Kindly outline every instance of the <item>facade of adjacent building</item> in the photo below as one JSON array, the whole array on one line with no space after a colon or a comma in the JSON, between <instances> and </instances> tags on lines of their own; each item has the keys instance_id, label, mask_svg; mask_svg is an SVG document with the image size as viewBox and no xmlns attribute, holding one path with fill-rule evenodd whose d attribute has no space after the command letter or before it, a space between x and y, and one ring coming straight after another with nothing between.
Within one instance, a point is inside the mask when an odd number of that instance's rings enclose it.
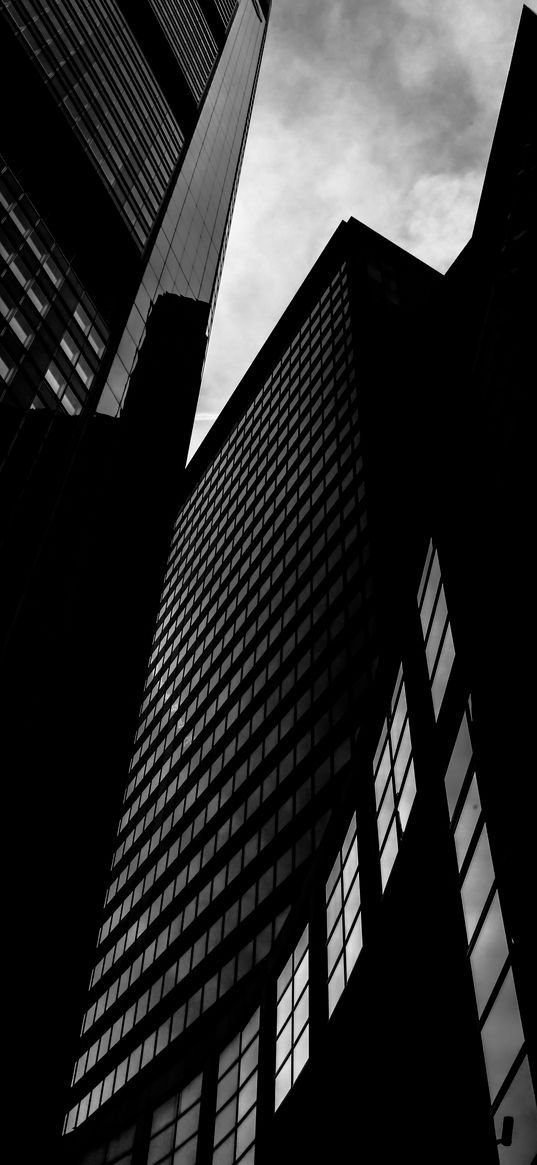
<instances>
[{"instance_id":1,"label":"facade of adjacent building","mask_svg":"<svg viewBox=\"0 0 537 1165\"><path fill-rule=\"evenodd\" d=\"M62 1123L78 1020L78 1003L83 992L140 690L188 446L271 6L268 0L57 0L8 0L0 6L0 90L3 112L0 146L0 534L2 569L0 620L3 729L2 759L8 819L24 821L25 883L32 888L31 925L13 903L9 927L17 957L13 995L22 1026L11 1057L11 1076L23 1078L28 1047L40 1048L48 1064L31 1104L45 1158Z\"/></svg>"},{"instance_id":2,"label":"facade of adjacent building","mask_svg":"<svg viewBox=\"0 0 537 1165\"><path fill-rule=\"evenodd\" d=\"M4 123L2 139L2 263L1 400L26 409L59 407L70 416L90 406L113 416L119 411L145 330L149 306L162 291L182 294L209 303L212 316L265 35L269 5L252 0L191 0L179 5L150 0L135 4L112 0L65 0L52 6L32 0L11 0L2 6L4 104L12 113ZM24 92L24 101L8 103L13 92Z\"/></svg>"}]
</instances>

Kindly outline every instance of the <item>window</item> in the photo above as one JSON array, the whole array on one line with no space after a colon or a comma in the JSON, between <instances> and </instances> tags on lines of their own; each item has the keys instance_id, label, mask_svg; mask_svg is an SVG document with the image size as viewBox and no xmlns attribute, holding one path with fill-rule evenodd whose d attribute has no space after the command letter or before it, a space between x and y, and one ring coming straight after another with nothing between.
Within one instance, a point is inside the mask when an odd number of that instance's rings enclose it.
<instances>
[{"instance_id":1,"label":"window","mask_svg":"<svg viewBox=\"0 0 537 1165\"><path fill-rule=\"evenodd\" d=\"M382 882L384 890L400 846L416 793L416 788L405 686L401 666L396 682L387 717L383 725L373 763Z\"/></svg>"},{"instance_id":2,"label":"window","mask_svg":"<svg viewBox=\"0 0 537 1165\"><path fill-rule=\"evenodd\" d=\"M219 1062L214 1140L213 1165L234 1165L239 1162L243 1165L253 1165L255 1150L256 1109L257 1099L257 1075L259 1036L259 1011L256 1012L246 1027L224 1050L220 1056Z\"/></svg>"},{"instance_id":3,"label":"window","mask_svg":"<svg viewBox=\"0 0 537 1165\"><path fill-rule=\"evenodd\" d=\"M440 573L438 554L430 541L425 565L418 593L418 604L425 645L428 671L431 687L435 716L438 717L447 686L453 663L455 652L448 615L445 595Z\"/></svg>"},{"instance_id":4,"label":"window","mask_svg":"<svg viewBox=\"0 0 537 1165\"><path fill-rule=\"evenodd\" d=\"M277 982L277 1016L275 1110L277 1109L302 1070L309 1056L309 970L308 949L309 929L307 927Z\"/></svg>"},{"instance_id":5,"label":"window","mask_svg":"<svg viewBox=\"0 0 537 1165\"><path fill-rule=\"evenodd\" d=\"M201 1073L177 1095L173 1096L153 1112L147 1165L183 1165L194 1165L197 1149L197 1141L202 1081Z\"/></svg>"},{"instance_id":6,"label":"window","mask_svg":"<svg viewBox=\"0 0 537 1165\"><path fill-rule=\"evenodd\" d=\"M471 967L492 1110L499 1137L503 1115L511 1115L515 1121L513 1145L518 1144L521 1153L530 1142L532 1127L537 1132L537 1110L525 1053L524 1036L511 964L510 952L504 924L486 823L480 797L472 749L470 706L464 710L445 774L446 795L459 872L461 897L468 942L468 955Z\"/></svg>"},{"instance_id":7,"label":"window","mask_svg":"<svg viewBox=\"0 0 537 1165\"><path fill-rule=\"evenodd\" d=\"M362 947L361 908L359 875L356 814L353 814L342 848L337 857L326 886L329 1015L331 1015L347 983Z\"/></svg>"}]
</instances>

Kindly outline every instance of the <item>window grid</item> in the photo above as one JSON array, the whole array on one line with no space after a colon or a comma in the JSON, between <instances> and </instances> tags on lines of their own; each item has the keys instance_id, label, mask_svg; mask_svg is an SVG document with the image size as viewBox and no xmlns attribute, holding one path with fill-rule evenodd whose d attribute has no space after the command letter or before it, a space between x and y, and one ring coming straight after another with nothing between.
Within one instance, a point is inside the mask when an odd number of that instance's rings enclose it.
<instances>
[{"instance_id":1,"label":"window grid","mask_svg":"<svg viewBox=\"0 0 537 1165\"><path fill-rule=\"evenodd\" d=\"M346 275L342 268L311 317L317 343L311 343L309 321L289 347L289 361L280 362L269 389L248 407L241 422L256 465L253 473L242 442L217 456L179 517L166 578L144 698L119 838L122 849L107 896L107 905L125 885L122 904L114 903L102 933L102 978L85 1022L86 1051L76 1072L88 1073L86 1088L120 1051L122 1039L138 1019L137 1002L111 1024L104 1015L134 980L136 959L125 966L123 955L149 905L140 899L156 884L149 916L156 921L182 891L164 872L184 847L197 878L207 846L207 861L217 851L212 842L229 823L231 790L248 780L241 803L255 809L278 790L280 782L303 760L306 780L277 809L277 834L349 760L347 665L366 644L362 602L370 568L352 355ZM238 969L218 969L207 986L195 993L71 1109L68 1126L79 1124L227 990ZM243 911L237 900L187 951L180 974L187 974L208 953L225 939L227 911ZM287 848L272 868L261 871L244 898L247 913L286 876ZM165 972L145 977L139 1019L143 1019L177 982L178 962L171 980ZM326 812L313 833L298 839L292 867L307 858L329 820ZM161 926L147 947L155 961L164 952L171 932ZM297 1047L290 1069L296 1079L306 1049L307 1031L297 1031ZM123 933L122 961L115 975L111 968L119 928ZM192 897L193 916L207 907L207 895L203 886ZM241 969L262 956L251 943L242 952ZM237 555L236 530L246 528L246 553ZM318 666L314 688L301 682L311 671L314 653ZM356 618L356 640L344 634L346 617ZM287 751L282 736L293 725L296 744ZM335 740L334 757L326 758L327 732ZM296 632L288 632L300 608L305 614ZM80 1074L74 1088L79 1098L84 1084ZM330 687L342 696L327 704ZM295 729L301 715L305 722L302 736ZM214 813L214 831L208 837L207 826ZM264 953L272 940L265 927ZM142 864L136 883L126 884ZM271 750L278 742L278 753L271 765ZM202 848L194 849L199 828ZM226 708L226 726L217 713ZM240 574L252 583L246 591ZM221 608L214 602L219 585ZM180 804L182 818L172 819Z\"/></svg>"},{"instance_id":2,"label":"window grid","mask_svg":"<svg viewBox=\"0 0 537 1165\"><path fill-rule=\"evenodd\" d=\"M435 717L439 715L454 660L455 651L437 552L431 540L428 550L424 569L418 592L418 604L425 645L427 665L433 702Z\"/></svg>"},{"instance_id":3,"label":"window grid","mask_svg":"<svg viewBox=\"0 0 537 1165\"><path fill-rule=\"evenodd\" d=\"M176 1165L194 1165L197 1149L199 1118L203 1076L201 1073L178 1094L173 1096L155 1110L153 1114L147 1159L146 1165Z\"/></svg>"},{"instance_id":4,"label":"window grid","mask_svg":"<svg viewBox=\"0 0 537 1165\"><path fill-rule=\"evenodd\" d=\"M219 1060L213 1154L213 1165L253 1165L255 1156L255 1141L257 1094L257 1074L259 1047L259 1024L260 1014L258 1009L244 1030L221 1053Z\"/></svg>"},{"instance_id":5,"label":"window grid","mask_svg":"<svg viewBox=\"0 0 537 1165\"><path fill-rule=\"evenodd\" d=\"M69 1112L64 1123L64 1134L79 1126L102 1104L175 1039L217 1000L229 990L266 956L289 914L290 906L275 917L274 922L263 929L200 988L192 995L169 1017L101 1080Z\"/></svg>"},{"instance_id":6,"label":"window grid","mask_svg":"<svg viewBox=\"0 0 537 1165\"><path fill-rule=\"evenodd\" d=\"M166 994L186 978L191 971L256 909L312 854L314 844L319 844L329 819L326 813L314 826L310 828L248 887L239 898L232 902L222 914L147 988L131 1006L114 1021L79 1059L75 1067L73 1082L77 1081L122 1038L156 1006ZM181 924L185 930L194 918L188 907L154 939L150 943L110 986L108 990L93 1006L84 1025L85 1031L104 1014L108 1006L112 1007L117 1001L168 948L181 934ZM238 863L231 872L231 878L241 871Z\"/></svg>"},{"instance_id":7,"label":"window grid","mask_svg":"<svg viewBox=\"0 0 537 1165\"><path fill-rule=\"evenodd\" d=\"M342 848L339 852L326 885L328 987L329 1009L330 1016L343 992L362 948L361 904L360 889L356 814L354 812Z\"/></svg>"},{"instance_id":8,"label":"window grid","mask_svg":"<svg viewBox=\"0 0 537 1165\"><path fill-rule=\"evenodd\" d=\"M416 793L416 786L405 685L401 665L397 678L387 717L383 724L373 763L382 886L384 890L393 867L409 817Z\"/></svg>"},{"instance_id":9,"label":"window grid","mask_svg":"<svg viewBox=\"0 0 537 1165\"><path fill-rule=\"evenodd\" d=\"M91 8L75 0L56 0L54 7L39 5L32 0L7 0L6 14L25 49L32 57L84 150L99 174L141 250L147 239L180 153L183 135L145 59L118 8L107 0L94 0Z\"/></svg>"},{"instance_id":10,"label":"window grid","mask_svg":"<svg viewBox=\"0 0 537 1165\"><path fill-rule=\"evenodd\" d=\"M61 409L71 415L79 412L95 376L108 338L108 330L71 267L12 172L0 159L0 277L2 284L0 336L4 356L2 370L4 388L0 390L0 398L10 398L28 408Z\"/></svg>"},{"instance_id":11,"label":"window grid","mask_svg":"<svg viewBox=\"0 0 537 1165\"><path fill-rule=\"evenodd\" d=\"M479 792L472 741L472 716L469 702L464 709L445 774L445 791L458 868L461 897L468 942L467 953L471 968L493 1116L499 1112L506 1095L510 1092L516 1119L516 1103L524 1100L518 1118L525 1122L530 1112L537 1126L537 1108L527 1068L524 1037L512 969L510 948L505 929L486 823ZM517 1089L510 1088L516 1077L519 1082Z\"/></svg>"},{"instance_id":12,"label":"window grid","mask_svg":"<svg viewBox=\"0 0 537 1165\"><path fill-rule=\"evenodd\" d=\"M309 1052L309 928L307 925L300 939L277 982L276 1066L275 1089L275 1109L277 1109L293 1085L308 1059Z\"/></svg>"}]
</instances>

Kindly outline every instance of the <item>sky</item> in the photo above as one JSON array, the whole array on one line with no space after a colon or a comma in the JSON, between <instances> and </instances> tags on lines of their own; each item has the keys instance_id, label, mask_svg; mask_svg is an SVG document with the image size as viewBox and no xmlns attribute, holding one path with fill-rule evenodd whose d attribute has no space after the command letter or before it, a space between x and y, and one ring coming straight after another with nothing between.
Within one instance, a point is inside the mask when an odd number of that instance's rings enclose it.
<instances>
[{"instance_id":1,"label":"sky","mask_svg":"<svg viewBox=\"0 0 537 1165\"><path fill-rule=\"evenodd\" d=\"M470 236L521 12L521 0L274 0L190 451L192 455L341 220L352 215L440 271L445 271ZM537 11L537 0L530 0L529 6Z\"/></svg>"}]
</instances>

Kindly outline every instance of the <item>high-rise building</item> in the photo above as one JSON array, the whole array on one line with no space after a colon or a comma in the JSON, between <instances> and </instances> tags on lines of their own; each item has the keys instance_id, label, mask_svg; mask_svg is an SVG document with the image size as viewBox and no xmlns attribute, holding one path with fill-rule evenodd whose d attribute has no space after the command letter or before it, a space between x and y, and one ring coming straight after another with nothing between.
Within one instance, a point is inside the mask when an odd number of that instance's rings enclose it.
<instances>
[{"instance_id":1,"label":"high-rise building","mask_svg":"<svg viewBox=\"0 0 537 1165\"><path fill-rule=\"evenodd\" d=\"M8 0L0 6L0 93L4 112L0 142L0 538L2 553L0 644L4 725L2 756L11 817L25 822L26 879L38 896L30 929L16 907L10 929L20 958L16 989L22 1026L13 1064L31 1043L46 1050L47 1070L32 1104L44 1158L55 1128L61 1129L73 1045L78 1029L76 1003L83 988L113 833L162 575L177 504L178 476L184 467L266 32L270 0L57 0ZM36 958L39 964L39 991L34 984ZM49 947L55 958L35 956Z\"/></svg>"},{"instance_id":2,"label":"high-rise building","mask_svg":"<svg viewBox=\"0 0 537 1165\"><path fill-rule=\"evenodd\" d=\"M29 409L61 407L68 414L78 414L87 404L115 416L122 403L145 329L150 304L164 291L206 301L212 315L263 46L269 6L267 0L188 0L177 6L160 0L90 0L62 0L53 6L33 0L10 0L2 6L2 104L11 111L2 128L2 265L1 400Z\"/></svg>"}]
</instances>

